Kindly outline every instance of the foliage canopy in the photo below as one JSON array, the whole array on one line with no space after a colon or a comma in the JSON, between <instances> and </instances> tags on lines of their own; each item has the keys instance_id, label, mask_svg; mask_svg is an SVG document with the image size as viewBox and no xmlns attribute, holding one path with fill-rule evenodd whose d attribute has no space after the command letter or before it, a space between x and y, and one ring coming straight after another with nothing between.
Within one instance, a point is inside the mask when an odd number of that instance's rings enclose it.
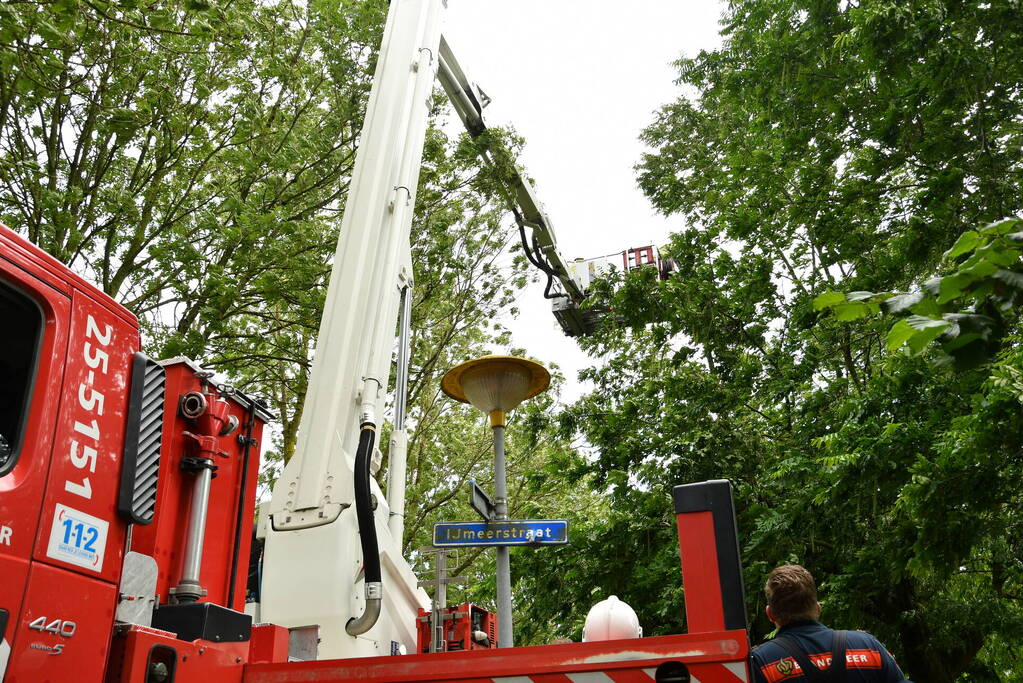
<instances>
[{"instance_id":1,"label":"foliage canopy","mask_svg":"<svg viewBox=\"0 0 1023 683\"><path fill-rule=\"evenodd\" d=\"M1019 454L1023 441L1019 386L1021 351L1014 308L1020 268L1013 221L965 232L1019 213L1023 186L1023 22L1016 2L738 0L724 14L722 48L677 61L681 97L663 108L642 135L651 150L637 167L640 186L659 210L684 222L665 251L679 262L679 272L663 283L646 271L605 283L593 305L617 312L585 346L600 364L586 372L596 389L560 417L565 433L580 434L593 446L592 456L550 472L573 482L587 475L608 497L611 515L575 532L602 541L610 557L631 557L629 567L577 554L562 559L560 574L547 585L600 587L633 603L648 633L673 632L683 625L676 594L652 593L648 587L678 585L668 494L673 484L727 476L735 484L755 637L770 632L759 587L771 566L797 560L812 570L822 585L826 620L837 627L870 629L891 647L912 679L932 681L1014 679L1023 664L1023 532L1014 513L1023 499ZM964 356L961 364L934 364L931 351L912 356L888 352L904 343L921 352L940 333L945 353ZM564 602L539 610L537 618L560 616L571 603L590 605L589 588L574 588ZM882 306L918 315L891 323L864 315ZM1000 312L967 308L975 294ZM923 294L875 295L903 291L923 280Z\"/></svg>"},{"instance_id":2,"label":"foliage canopy","mask_svg":"<svg viewBox=\"0 0 1023 683\"><path fill-rule=\"evenodd\" d=\"M677 62L682 96L662 109L642 136L651 149L637 168L640 185L657 209L683 222L668 248L680 271L664 283L644 271L597 287L593 305L619 313L582 345L601 363L585 373L596 389L558 417L561 435L551 434L552 400L532 403L512 428L523 455L512 478L523 517L575 510L572 547L516 555L519 622L532 641L579 633L585 608L611 592L634 604L649 635L683 628L675 546L669 491L675 483L728 477L736 487L749 587L758 586L770 566L793 559L811 567L821 583L831 624L873 630L894 649L910 675L928 681L1013 679L1023 673L1023 527L1014 515L1023 500L1023 369L1017 307L1021 284L1019 221L1023 181L1023 17L1018 1L871 0L734 0L723 19L724 47ZM0 14L0 217L139 314L153 354L198 356L271 399L282 418L281 456L294 441L339 212L344 205L386 2L170 2L155 8L93 0L4 4ZM510 306L524 276L522 259L509 259L493 174L482 171L474 144L430 131L413 236L417 280L410 403L418 429L409 449L417 514L406 527L406 548L418 547L441 506L457 502L461 484L489 456L489 443L472 413L439 400L435 381L447 366L505 340L493 317ZM755 636L769 632L758 591L750 590ZM894 325L867 314L882 310L901 316ZM573 452L573 436L592 448Z\"/></svg>"}]
</instances>

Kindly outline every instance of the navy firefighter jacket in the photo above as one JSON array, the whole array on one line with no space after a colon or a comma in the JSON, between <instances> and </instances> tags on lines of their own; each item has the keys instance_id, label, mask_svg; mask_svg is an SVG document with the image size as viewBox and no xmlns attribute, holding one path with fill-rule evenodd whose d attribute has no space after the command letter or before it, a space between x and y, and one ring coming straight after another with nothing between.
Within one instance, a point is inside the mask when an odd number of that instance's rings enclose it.
<instances>
[{"instance_id":1,"label":"navy firefighter jacket","mask_svg":"<svg viewBox=\"0 0 1023 683\"><path fill-rule=\"evenodd\" d=\"M895 683L907 680L891 655L879 641L870 634L859 631L848 631L846 646L846 680L852 683ZM802 683L807 680L798 664L781 645L769 640L752 650L752 661L755 683ZM826 669L831 663L833 630L816 621L801 621L786 625L779 630L778 635L786 635L795 641L812 663L821 669Z\"/></svg>"}]
</instances>

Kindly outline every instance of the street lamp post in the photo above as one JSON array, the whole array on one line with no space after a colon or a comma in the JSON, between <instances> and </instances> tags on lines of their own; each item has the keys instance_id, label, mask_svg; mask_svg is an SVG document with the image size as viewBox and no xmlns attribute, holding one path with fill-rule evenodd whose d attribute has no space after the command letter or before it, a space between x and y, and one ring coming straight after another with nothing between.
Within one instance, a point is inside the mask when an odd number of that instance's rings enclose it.
<instances>
[{"instance_id":1,"label":"street lamp post","mask_svg":"<svg viewBox=\"0 0 1023 683\"><path fill-rule=\"evenodd\" d=\"M495 458L495 521L508 520L508 509L504 438L506 413L524 401L546 390L550 381L550 374L538 363L519 357L490 355L466 362L450 370L442 379L442 389L449 396L459 401L469 403L489 416L494 438ZM513 634L509 547L499 545L496 549L496 583L499 626L498 647L513 647Z\"/></svg>"}]
</instances>

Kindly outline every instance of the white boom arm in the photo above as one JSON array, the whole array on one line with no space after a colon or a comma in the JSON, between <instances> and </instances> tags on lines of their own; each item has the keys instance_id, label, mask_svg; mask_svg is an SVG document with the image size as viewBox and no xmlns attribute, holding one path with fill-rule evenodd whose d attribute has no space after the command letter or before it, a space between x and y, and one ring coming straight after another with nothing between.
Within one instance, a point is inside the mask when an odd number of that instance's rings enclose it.
<instances>
[{"instance_id":1,"label":"white boom arm","mask_svg":"<svg viewBox=\"0 0 1023 683\"><path fill-rule=\"evenodd\" d=\"M374 516L385 591L380 618L366 633L354 637L345 631L349 620L362 614L367 606L362 579L363 563L356 515L354 463L361 422L379 423L375 416L386 392L401 288L411 284L409 235L439 48L441 0L393 0L390 7L344 214L294 457L285 468L273 491L265 550L261 618L286 626L320 625L319 657L373 656L391 653L392 643L414 650L416 609L429 603L401 554L401 538L392 538L387 524L389 509L373 477L369 483L377 505Z\"/></svg>"},{"instance_id":2,"label":"white boom arm","mask_svg":"<svg viewBox=\"0 0 1023 683\"><path fill-rule=\"evenodd\" d=\"M320 625L320 658L373 656L391 653L399 645L412 652L416 642L415 624L416 610L429 604L401 553L404 494L404 424L397 424L392 437L391 480L386 503L375 478L366 475L364 439L381 423L376 416L386 394L399 302L407 302L412 280L409 239L433 84L438 69L441 82L470 133L477 137L487 130L482 118L481 91L469 83L440 33L441 0L392 0L344 214L295 452L273 490L264 556L261 619L289 627ZM515 214L528 258L548 275L548 294L569 311L566 318L558 314L565 331L581 330L576 305L585 295L558 251L550 223L525 175L517 167L508 180L507 198ZM376 573L375 563L362 560L374 527L381 577L365 581L365 574ZM368 490L358 495L359 485L368 478ZM532 229L532 244L526 240L525 228Z\"/></svg>"},{"instance_id":3,"label":"white boom arm","mask_svg":"<svg viewBox=\"0 0 1023 683\"><path fill-rule=\"evenodd\" d=\"M536 197L533 186L521 168L516 166L505 179L506 185L505 196L519 226L523 249L528 259L548 276L547 297L553 300L553 311L567 335L574 336L589 333L594 321L589 313L579 309L578 304L586 297L582 284L573 274L558 248L551 220ZM438 78L468 132L476 139L484 134L487 128L482 111L489 100L479 87L467 78L446 40L442 36L440 46L440 59ZM532 240L527 239L525 228L530 228ZM492 161L485 155L485 161Z\"/></svg>"}]
</instances>

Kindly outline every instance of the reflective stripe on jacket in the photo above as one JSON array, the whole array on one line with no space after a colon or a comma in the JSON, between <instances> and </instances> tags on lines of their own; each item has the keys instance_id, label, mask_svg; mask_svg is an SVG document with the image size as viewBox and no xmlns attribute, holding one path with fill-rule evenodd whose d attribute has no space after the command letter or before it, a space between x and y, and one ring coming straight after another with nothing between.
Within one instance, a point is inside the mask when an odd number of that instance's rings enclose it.
<instances>
[{"instance_id":1,"label":"reflective stripe on jacket","mask_svg":"<svg viewBox=\"0 0 1023 683\"><path fill-rule=\"evenodd\" d=\"M846 678L849 683L898 683L907 680L893 658L880 642L870 634L860 631L848 631L846 647ZM803 683L806 679L797 663L781 646L769 640L754 649L752 653L752 666L755 683ZM778 635L787 635L799 645L810 661L823 670L831 664L831 647L834 631L815 620L791 623L779 630Z\"/></svg>"}]
</instances>

